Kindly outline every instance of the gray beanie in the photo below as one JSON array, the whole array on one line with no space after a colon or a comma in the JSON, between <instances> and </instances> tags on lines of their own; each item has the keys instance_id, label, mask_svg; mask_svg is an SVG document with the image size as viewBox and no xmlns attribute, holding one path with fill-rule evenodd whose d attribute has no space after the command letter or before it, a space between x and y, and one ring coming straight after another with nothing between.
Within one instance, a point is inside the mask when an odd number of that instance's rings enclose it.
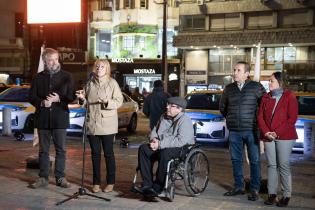
<instances>
[{"instance_id":1,"label":"gray beanie","mask_svg":"<svg viewBox=\"0 0 315 210\"><path fill-rule=\"evenodd\" d=\"M167 102L170 104L174 104L179 106L184 109L186 108L187 102L184 98L180 97L171 97L169 98L168 98Z\"/></svg>"}]
</instances>

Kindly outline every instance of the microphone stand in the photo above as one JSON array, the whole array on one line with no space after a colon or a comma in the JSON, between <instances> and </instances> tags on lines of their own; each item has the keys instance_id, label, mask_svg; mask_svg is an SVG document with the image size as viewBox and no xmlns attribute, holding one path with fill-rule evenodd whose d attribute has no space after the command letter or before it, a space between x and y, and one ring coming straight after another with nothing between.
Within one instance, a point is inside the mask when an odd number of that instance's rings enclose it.
<instances>
[{"instance_id":1,"label":"microphone stand","mask_svg":"<svg viewBox=\"0 0 315 210\"><path fill-rule=\"evenodd\" d=\"M82 139L83 143L83 155L82 162L83 160L82 166L81 183L81 185L77 192L76 192L72 195L66 199L63 200L55 204L58 206L68 201L73 199L77 199L80 195L81 196L85 195L101 199L105 201L111 201L111 199L106 198L94 195L95 194L88 193L86 189L84 187L84 183L85 165L85 160L86 142L86 124L87 108L85 114L84 118L83 133Z\"/></svg>"}]
</instances>

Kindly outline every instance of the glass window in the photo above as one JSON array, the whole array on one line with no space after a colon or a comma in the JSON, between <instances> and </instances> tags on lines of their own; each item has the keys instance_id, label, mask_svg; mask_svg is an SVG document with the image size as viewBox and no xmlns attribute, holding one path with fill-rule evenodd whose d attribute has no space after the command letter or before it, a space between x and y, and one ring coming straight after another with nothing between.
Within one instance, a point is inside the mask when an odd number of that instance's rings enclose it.
<instances>
[{"instance_id":1,"label":"glass window","mask_svg":"<svg viewBox=\"0 0 315 210\"><path fill-rule=\"evenodd\" d=\"M148 9L148 0L140 0L140 8L144 9Z\"/></svg>"},{"instance_id":2,"label":"glass window","mask_svg":"<svg viewBox=\"0 0 315 210\"><path fill-rule=\"evenodd\" d=\"M309 14L308 9L295 9L293 10L284 10L279 12L279 23L280 27L286 27L303 26L310 25L309 20Z\"/></svg>"},{"instance_id":3,"label":"glass window","mask_svg":"<svg viewBox=\"0 0 315 210\"><path fill-rule=\"evenodd\" d=\"M29 88L13 88L9 89L0 95L0 101L11 102L28 102L29 100L28 96L29 94Z\"/></svg>"},{"instance_id":4,"label":"glass window","mask_svg":"<svg viewBox=\"0 0 315 210\"><path fill-rule=\"evenodd\" d=\"M214 31L217 30L226 30L239 29L240 27L240 13L231 13L227 14L218 14L210 15L210 30Z\"/></svg>"},{"instance_id":5,"label":"glass window","mask_svg":"<svg viewBox=\"0 0 315 210\"><path fill-rule=\"evenodd\" d=\"M284 47L284 61L295 61L296 59L296 48L294 47Z\"/></svg>"},{"instance_id":6,"label":"glass window","mask_svg":"<svg viewBox=\"0 0 315 210\"><path fill-rule=\"evenodd\" d=\"M190 109L199 109L214 110L218 110L219 108L219 103L221 96L221 94L213 93L214 94L211 93L207 94L195 94L189 95L186 97L187 103L187 108Z\"/></svg>"},{"instance_id":7,"label":"glass window","mask_svg":"<svg viewBox=\"0 0 315 210\"><path fill-rule=\"evenodd\" d=\"M245 22L246 28L251 29L261 28L265 28L272 27L273 25L273 13L268 11L269 12L260 12L246 13L245 20Z\"/></svg>"},{"instance_id":8,"label":"glass window","mask_svg":"<svg viewBox=\"0 0 315 210\"><path fill-rule=\"evenodd\" d=\"M297 97L299 108L298 108L300 116L301 115L315 115L315 108L314 110L315 104L315 96L297 96Z\"/></svg>"},{"instance_id":9,"label":"glass window","mask_svg":"<svg viewBox=\"0 0 315 210\"><path fill-rule=\"evenodd\" d=\"M205 16L200 15L196 15L194 16L181 16L180 19L181 28L183 31L188 30L205 30Z\"/></svg>"},{"instance_id":10,"label":"glass window","mask_svg":"<svg viewBox=\"0 0 315 210\"><path fill-rule=\"evenodd\" d=\"M133 9L135 8L135 0L124 0L124 8L128 8Z\"/></svg>"},{"instance_id":11,"label":"glass window","mask_svg":"<svg viewBox=\"0 0 315 210\"><path fill-rule=\"evenodd\" d=\"M100 33L99 36L98 45L99 43L99 51L102 52L110 52L111 50L111 34L109 33Z\"/></svg>"},{"instance_id":12,"label":"glass window","mask_svg":"<svg viewBox=\"0 0 315 210\"><path fill-rule=\"evenodd\" d=\"M99 5L100 10L112 10L112 0L100 0L99 3L100 7Z\"/></svg>"},{"instance_id":13,"label":"glass window","mask_svg":"<svg viewBox=\"0 0 315 210\"><path fill-rule=\"evenodd\" d=\"M120 0L115 0L115 6L116 10L119 10L120 8Z\"/></svg>"},{"instance_id":14,"label":"glass window","mask_svg":"<svg viewBox=\"0 0 315 210\"><path fill-rule=\"evenodd\" d=\"M124 36L123 39L123 49L126 50L133 51L134 47L134 37L132 36Z\"/></svg>"}]
</instances>

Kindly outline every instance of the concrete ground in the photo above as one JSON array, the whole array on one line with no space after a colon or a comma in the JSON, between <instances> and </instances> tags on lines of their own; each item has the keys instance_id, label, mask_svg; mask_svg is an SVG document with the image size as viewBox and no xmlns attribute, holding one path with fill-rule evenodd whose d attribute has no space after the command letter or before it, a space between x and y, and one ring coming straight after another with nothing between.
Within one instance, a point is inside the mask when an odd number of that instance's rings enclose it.
<instances>
[{"instance_id":1,"label":"concrete ground","mask_svg":"<svg viewBox=\"0 0 315 210\"><path fill-rule=\"evenodd\" d=\"M204 193L197 197L189 197L181 181L177 181L175 198L173 202L169 202L158 198L151 201L144 200L141 196L130 192L130 188L137 163L137 147L145 138L147 131L146 127L147 123L146 119L140 119L138 132L132 136L121 130L115 145L116 164L117 168L115 191L111 193L97 193L96 195L112 200L110 202L85 195L81 196L77 199L70 200L59 206L54 205L77 192L80 186L82 170L82 141L81 137L69 136L67 142L67 166L66 171L68 180L72 183L72 187L68 189L64 189L55 186L55 180L52 172L50 178L50 184L47 188L34 190L28 187L30 183L37 179L38 169L26 168L27 159L36 157L38 152L38 147L32 147L32 141L15 141L13 137L6 137L0 136L0 209L6 210L17 209L21 210L62 209L87 209L91 210L96 209L158 209L235 209L239 210L264 209L279 209L279 207L273 206L267 206L262 203L267 196L264 192L260 194L260 199L254 202L247 200L247 195L243 195L232 197L226 197L222 194L230 189L233 183L230 157L227 148L217 147L204 147L210 163L210 182ZM286 209L301 209L306 210L315 209L315 160L306 160L302 154L292 154L291 162L292 166L293 190L292 198L289 205ZM84 185L88 191L91 190L92 180L92 171L90 150L87 144L86 159L86 164ZM127 135L131 142L128 148L120 148L119 139ZM262 177L266 180L266 162L264 156L262 156ZM249 177L248 166L245 164L245 171L246 177ZM105 180L105 170L103 170L102 179ZM51 153L53 160L54 152L53 147Z\"/></svg>"}]
</instances>

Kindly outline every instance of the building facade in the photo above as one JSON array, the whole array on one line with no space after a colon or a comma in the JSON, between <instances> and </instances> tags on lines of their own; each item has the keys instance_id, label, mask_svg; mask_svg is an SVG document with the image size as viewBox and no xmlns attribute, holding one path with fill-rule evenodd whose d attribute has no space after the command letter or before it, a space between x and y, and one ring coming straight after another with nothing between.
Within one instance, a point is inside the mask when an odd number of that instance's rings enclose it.
<instances>
[{"instance_id":1,"label":"building facade","mask_svg":"<svg viewBox=\"0 0 315 210\"><path fill-rule=\"evenodd\" d=\"M112 69L121 86L129 85L132 90L136 87L140 87L140 92L144 88L151 92L155 80L164 78L164 73L161 67L162 47L163 11L163 1L145 0L92 0L90 3L90 19L89 50L89 55L91 62L97 58L108 58L112 64ZM173 36L177 34L179 11L178 5L175 0L169 0L167 10L167 50L169 73L178 75L171 78L177 78L177 85L176 89L178 90L179 78L179 60L177 58L178 54L177 49L173 47ZM170 87L171 91L175 88Z\"/></svg>"},{"instance_id":2,"label":"building facade","mask_svg":"<svg viewBox=\"0 0 315 210\"><path fill-rule=\"evenodd\" d=\"M287 73L288 79L288 83L292 89L300 91L315 91L315 43L314 10L315 2L307 0L199 0L195 1L183 0L179 7L179 31L174 40L174 46L183 50L183 68L185 69L184 80L185 85L203 84L221 87L231 82L231 76L233 72L233 67L237 61L243 60L249 62L253 68L255 63L256 51L256 46L261 40L261 80L268 80L268 76L275 71L282 71Z\"/></svg>"}]
</instances>

